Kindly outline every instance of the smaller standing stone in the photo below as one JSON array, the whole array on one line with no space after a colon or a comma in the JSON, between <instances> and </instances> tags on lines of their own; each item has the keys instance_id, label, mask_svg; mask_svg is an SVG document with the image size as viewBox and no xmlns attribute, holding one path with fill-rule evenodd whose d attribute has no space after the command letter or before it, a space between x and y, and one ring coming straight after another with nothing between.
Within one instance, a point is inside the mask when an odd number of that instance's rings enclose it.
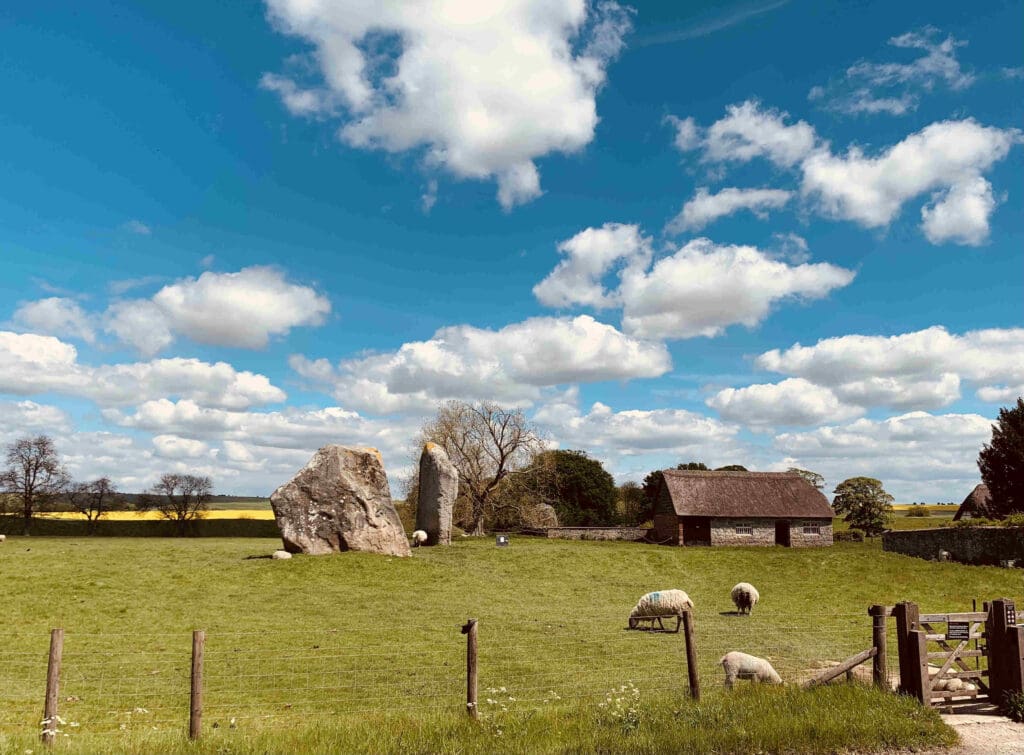
<instances>
[{"instance_id":1,"label":"smaller standing stone","mask_svg":"<svg viewBox=\"0 0 1024 755\"><path fill-rule=\"evenodd\" d=\"M535 508L534 517L535 521L534 526L545 528L548 527L559 527L559 522L557 513L554 507L548 504L540 504Z\"/></svg>"},{"instance_id":2,"label":"smaller standing stone","mask_svg":"<svg viewBox=\"0 0 1024 755\"><path fill-rule=\"evenodd\" d=\"M416 528L427 533L427 539L424 545L450 545L453 507L458 493L458 472L442 447L429 441L424 447L420 460L419 473L419 485Z\"/></svg>"}]
</instances>

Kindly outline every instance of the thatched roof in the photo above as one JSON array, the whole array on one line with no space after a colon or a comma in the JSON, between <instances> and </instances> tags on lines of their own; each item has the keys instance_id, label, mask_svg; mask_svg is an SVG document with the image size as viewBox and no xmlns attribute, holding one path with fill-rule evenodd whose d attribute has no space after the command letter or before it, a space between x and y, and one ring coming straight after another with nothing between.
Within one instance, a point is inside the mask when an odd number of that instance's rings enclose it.
<instances>
[{"instance_id":1,"label":"thatched roof","mask_svg":"<svg viewBox=\"0 0 1024 755\"><path fill-rule=\"evenodd\" d=\"M954 521L960 520L965 515L972 518L995 518L990 508L991 499L989 490L985 484L978 484L968 495L962 503L953 518Z\"/></svg>"},{"instance_id":2,"label":"thatched roof","mask_svg":"<svg viewBox=\"0 0 1024 755\"><path fill-rule=\"evenodd\" d=\"M665 470L663 474L667 489L677 515L682 516L796 518L832 518L834 514L825 496L796 473L728 472Z\"/></svg>"}]
</instances>

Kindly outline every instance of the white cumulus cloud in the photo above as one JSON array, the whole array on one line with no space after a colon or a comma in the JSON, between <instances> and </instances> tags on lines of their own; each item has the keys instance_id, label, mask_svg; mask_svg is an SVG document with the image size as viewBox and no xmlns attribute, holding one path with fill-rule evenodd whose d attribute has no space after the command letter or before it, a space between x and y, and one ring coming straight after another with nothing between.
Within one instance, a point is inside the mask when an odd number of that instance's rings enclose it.
<instances>
[{"instance_id":1,"label":"white cumulus cloud","mask_svg":"<svg viewBox=\"0 0 1024 755\"><path fill-rule=\"evenodd\" d=\"M541 189L535 160L553 152L572 153L585 147L592 139L597 121L596 96L610 61L618 55L631 24L629 12L610 0L594 3L577 0L512 0L508 2L475 4L454 0L423 0L401 3L366 3L355 0L313 4L300 0L268 0L269 18L279 31L306 40L314 49L310 57L322 80L304 87L288 75L265 74L262 86L278 93L291 111L299 115L334 115L341 119L340 138L351 146L397 153L423 149L428 163L439 166L461 178L497 180L499 200L506 209L540 195Z\"/></svg>"},{"instance_id":2,"label":"white cumulus cloud","mask_svg":"<svg viewBox=\"0 0 1024 755\"><path fill-rule=\"evenodd\" d=\"M988 238L990 217L998 204L983 174L1007 156L1011 148L1023 140L1020 129L985 126L970 118L936 122L873 155L857 144L838 154L804 120L790 125L788 114L764 108L753 99L728 108L726 116L709 126L697 141L703 162L744 162L761 157L799 174L801 199L806 208L831 219L851 221L868 228L885 228L896 219L907 202L929 194L930 200L922 209L922 229L931 243L981 244ZM674 222L681 229L696 227L737 196L725 194L700 196L691 209L692 218L686 218L686 208Z\"/></svg>"},{"instance_id":3,"label":"white cumulus cloud","mask_svg":"<svg viewBox=\"0 0 1024 755\"><path fill-rule=\"evenodd\" d=\"M691 241L670 256L657 260L649 272L628 269L624 272L619 294L623 303L623 328L627 333L644 338L683 338L720 335L729 325L738 324L753 327L767 317L773 305L786 300L811 300L823 298L834 289L848 285L855 277L855 272L826 263L791 265L751 246L717 245L705 237Z\"/></svg>"},{"instance_id":4,"label":"white cumulus cloud","mask_svg":"<svg viewBox=\"0 0 1024 755\"><path fill-rule=\"evenodd\" d=\"M296 355L289 362L300 375L325 386L343 405L374 413L410 412L431 413L439 401L451 398L467 400L492 400L524 407L539 399L543 387L572 383L591 382L661 376L672 367L666 346L627 336L610 326L583 315L572 318L533 318L492 331L463 324L439 329L430 340L405 343L396 351L345 360L334 366L326 360L312 360Z\"/></svg>"},{"instance_id":5,"label":"white cumulus cloud","mask_svg":"<svg viewBox=\"0 0 1024 755\"><path fill-rule=\"evenodd\" d=\"M969 208L964 208L965 195L977 195L979 175L1007 156L1011 147L1020 140L1020 131L982 126L972 119L933 123L874 157L867 156L861 148L853 147L843 156L820 149L803 162L802 192L827 217L851 220L867 227L885 227L897 216L905 202L924 193L943 189L951 193L953 204L941 212L948 216L955 215L961 224L968 218L968 236L972 241L982 235L987 236L989 216L995 204L979 206L976 199ZM955 233L943 235L945 219L935 218L930 232L943 240L955 238ZM929 233L929 222L926 214L925 229Z\"/></svg>"},{"instance_id":6,"label":"white cumulus cloud","mask_svg":"<svg viewBox=\"0 0 1024 755\"><path fill-rule=\"evenodd\" d=\"M616 305L615 298L607 292L601 279L620 261L629 266L647 266L652 256L651 239L644 236L637 225L607 223L599 228L587 228L557 246L564 257L550 274L533 288L533 293L542 304L552 307L578 305L602 308Z\"/></svg>"},{"instance_id":7,"label":"white cumulus cloud","mask_svg":"<svg viewBox=\"0 0 1024 755\"><path fill-rule=\"evenodd\" d=\"M92 344L95 340L95 332L92 316L85 312L75 300L64 297L51 297L43 299L21 303L14 312L13 319L18 326L42 334L75 338Z\"/></svg>"},{"instance_id":8,"label":"white cumulus cloud","mask_svg":"<svg viewBox=\"0 0 1024 755\"><path fill-rule=\"evenodd\" d=\"M1006 400L1016 386L1024 385L1024 329L991 329L952 334L939 325L924 330L892 336L850 335L824 339L812 346L797 344L785 350L775 349L761 354L754 362L759 368L808 380L819 386L830 388L842 401L866 407L887 406L899 409L932 409L951 404L960 397L961 381L966 380L978 386L978 397L988 401Z\"/></svg>"},{"instance_id":9,"label":"white cumulus cloud","mask_svg":"<svg viewBox=\"0 0 1024 755\"><path fill-rule=\"evenodd\" d=\"M762 220L768 218L768 210L781 208L786 205L793 195L790 191L764 188L748 189L730 187L713 194L705 187L700 187L692 199L686 202L677 216L668 223L667 230L671 233L700 230L716 220L742 210L749 210Z\"/></svg>"},{"instance_id":10,"label":"white cumulus cloud","mask_svg":"<svg viewBox=\"0 0 1024 755\"><path fill-rule=\"evenodd\" d=\"M927 239L935 245L950 242L966 245L977 246L987 241L989 233L989 219L997 205L990 183L980 175L955 185L944 191L935 194L931 203L921 208L922 228Z\"/></svg>"},{"instance_id":11,"label":"white cumulus cloud","mask_svg":"<svg viewBox=\"0 0 1024 755\"><path fill-rule=\"evenodd\" d=\"M79 363L76 347L49 336L0 331L0 392L25 396L52 393L89 399L103 405L123 405L158 397L171 396L193 399L207 406L241 408L283 401L287 395L262 375L236 370L224 361L213 364L194 359L164 359L142 362L93 366Z\"/></svg>"},{"instance_id":12,"label":"white cumulus cloud","mask_svg":"<svg viewBox=\"0 0 1024 755\"><path fill-rule=\"evenodd\" d=\"M723 418L753 427L783 425L814 425L829 421L840 421L857 417L865 412L860 407L843 403L830 389L816 385L801 378L791 378L776 384L756 384L741 388L725 388L707 400L707 404L718 411Z\"/></svg>"}]
</instances>

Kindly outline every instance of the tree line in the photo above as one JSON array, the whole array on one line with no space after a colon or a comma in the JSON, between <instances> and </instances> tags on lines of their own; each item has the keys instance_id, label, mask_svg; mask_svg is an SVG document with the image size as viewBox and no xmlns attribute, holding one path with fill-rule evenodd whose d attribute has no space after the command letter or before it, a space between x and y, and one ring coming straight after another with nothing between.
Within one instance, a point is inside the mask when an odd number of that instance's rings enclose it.
<instances>
[{"instance_id":1,"label":"tree line","mask_svg":"<svg viewBox=\"0 0 1024 755\"><path fill-rule=\"evenodd\" d=\"M414 445L417 451L429 440L443 447L459 472L460 490L454 513L455 523L471 534L479 534L488 529L528 527L543 523L553 510L560 525L577 526L637 525L652 520L662 480L661 470L652 470L641 483L629 481L618 486L599 460L591 458L584 450L551 450L542 434L520 410L503 408L494 403L450 401L440 407L436 416L424 424ZM1002 409L993 430L993 441L983 447L978 462L983 480L989 487L994 507L1001 517L1024 510L1024 401L1018 399L1016 408ZM893 520L893 498L877 478L858 476L841 481L833 491L832 509L852 528L871 536L879 535ZM675 469L716 472L749 471L738 463L711 469L701 461L680 462ZM792 467L786 470L799 475L815 488L824 491L825 477L814 471ZM406 504L415 506L418 487L415 471L406 486Z\"/></svg>"},{"instance_id":2,"label":"tree line","mask_svg":"<svg viewBox=\"0 0 1024 755\"><path fill-rule=\"evenodd\" d=\"M650 471L641 484L627 481L618 487L601 462L581 450L553 450L541 431L518 409L505 408L490 402L449 401L440 406L436 415L423 425L415 442L417 452L428 440L443 447L459 473L459 492L454 513L455 523L469 533L480 534L487 530L537 526L551 522L553 513L562 526L640 525L652 519L661 483L661 470ZM130 507L157 511L184 535L208 508L214 491L211 477L171 473L165 474L145 493L129 501L107 477L81 482L72 481L61 462L51 437L44 435L14 441L6 449L6 468L0 475L0 514L20 519L27 535L37 513L62 505L85 516L90 533L107 511ZM1001 409L990 442L984 445L977 460L983 481L989 487L992 512L1000 518L1024 512L1024 400L1018 398L1015 406ZM834 490L833 510L853 528L875 536L891 522L893 498L876 478L856 477L842 481ZM680 462L675 469L716 472L747 471L741 464L710 469L701 461ZM810 470L789 468L819 490L824 488L824 476ZM414 507L419 484L414 474L406 483L406 504Z\"/></svg>"},{"instance_id":3,"label":"tree line","mask_svg":"<svg viewBox=\"0 0 1024 755\"><path fill-rule=\"evenodd\" d=\"M124 496L108 476L89 481L74 481L62 463L53 440L47 435L17 439L7 446L5 455L6 467L0 475L0 515L20 520L23 534L30 536L34 519L41 513L61 509L75 511L85 517L87 532L94 535L98 521L112 510L156 510L163 518L174 523L177 534L187 534L191 526L207 510L213 494L213 483L211 477L172 473L162 475L157 483L141 495Z\"/></svg>"}]
</instances>

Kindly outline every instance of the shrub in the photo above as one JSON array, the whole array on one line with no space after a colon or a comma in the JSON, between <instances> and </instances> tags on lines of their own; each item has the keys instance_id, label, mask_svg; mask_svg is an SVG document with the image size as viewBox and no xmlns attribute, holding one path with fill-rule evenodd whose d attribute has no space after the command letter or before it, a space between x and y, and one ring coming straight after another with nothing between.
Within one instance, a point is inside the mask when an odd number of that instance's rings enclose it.
<instances>
[{"instance_id":1,"label":"shrub","mask_svg":"<svg viewBox=\"0 0 1024 755\"><path fill-rule=\"evenodd\" d=\"M1001 707L1003 714L1015 722L1021 723L1024 722L1024 693L1017 691L1009 691L1004 694L1003 703Z\"/></svg>"},{"instance_id":2,"label":"shrub","mask_svg":"<svg viewBox=\"0 0 1024 755\"><path fill-rule=\"evenodd\" d=\"M858 530L849 530L847 531L838 531L834 532L834 541L839 542L864 542L864 533Z\"/></svg>"},{"instance_id":3,"label":"shrub","mask_svg":"<svg viewBox=\"0 0 1024 755\"><path fill-rule=\"evenodd\" d=\"M916 507L911 509L906 512L905 516L910 517L928 517L931 515L929 510L925 507Z\"/></svg>"},{"instance_id":4,"label":"shrub","mask_svg":"<svg viewBox=\"0 0 1024 755\"><path fill-rule=\"evenodd\" d=\"M985 518L972 518L970 519L963 519L946 523L944 523L944 526L955 528L966 528L990 526L997 524L995 521Z\"/></svg>"},{"instance_id":5,"label":"shrub","mask_svg":"<svg viewBox=\"0 0 1024 755\"><path fill-rule=\"evenodd\" d=\"M1024 513L1017 513L1007 516L1002 522L1003 526L1010 527L1024 527Z\"/></svg>"}]
</instances>

